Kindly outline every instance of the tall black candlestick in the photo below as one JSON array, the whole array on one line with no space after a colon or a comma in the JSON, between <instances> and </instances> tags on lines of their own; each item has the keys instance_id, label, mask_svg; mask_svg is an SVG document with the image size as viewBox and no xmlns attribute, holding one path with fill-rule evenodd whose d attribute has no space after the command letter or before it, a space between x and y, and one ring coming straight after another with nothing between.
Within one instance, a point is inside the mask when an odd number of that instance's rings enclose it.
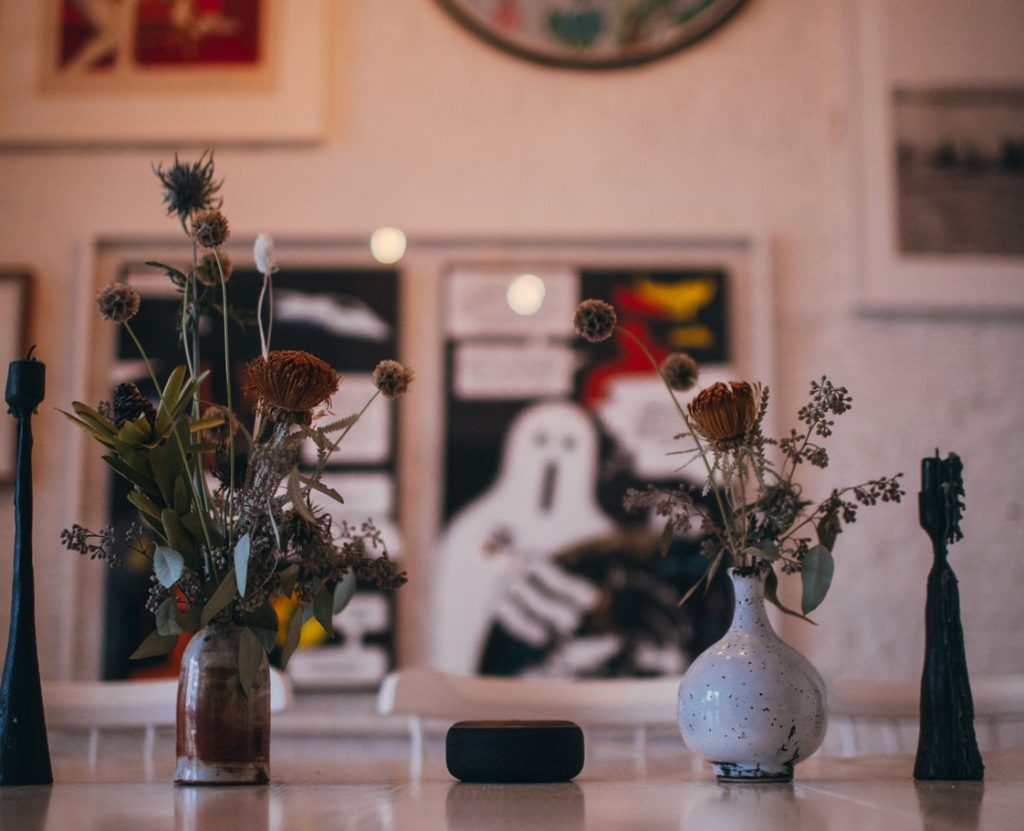
<instances>
[{"instance_id":1,"label":"tall black candlestick","mask_svg":"<svg viewBox=\"0 0 1024 831\"><path fill-rule=\"evenodd\" d=\"M31 417L45 396L45 365L32 357L30 352L28 358L10 363L5 396L11 414L18 420L15 495L15 537L11 617L3 677L0 686L0 785L28 785L49 784L53 782L42 699L34 615L34 580L32 560L32 480L31 457L32 444Z\"/></svg>"},{"instance_id":2,"label":"tall black candlestick","mask_svg":"<svg viewBox=\"0 0 1024 831\"><path fill-rule=\"evenodd\" d=\"M957 580L948 562L948 546L963 537L959 524L964 505L963 498L962 461L953 453L943 460L936 450L936 456L922 460L922 489L919 495L919 521L932 540L934 560L928 579L926 610L926 653L921 685L921 711L919 740L914 772L915 779L936 780L979 780L983 778L984 768L975 737L973 702L966 662Z\"/></svg>"}]
</instances>

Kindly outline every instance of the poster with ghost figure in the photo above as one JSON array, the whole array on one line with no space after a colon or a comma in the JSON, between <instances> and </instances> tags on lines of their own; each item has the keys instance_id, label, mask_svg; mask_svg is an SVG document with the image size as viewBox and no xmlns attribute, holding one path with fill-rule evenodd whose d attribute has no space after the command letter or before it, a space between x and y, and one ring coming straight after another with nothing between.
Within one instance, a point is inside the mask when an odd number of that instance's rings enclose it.
<instances>
[{"instance_id":1,"label":"poster with ghost figure","mask_svg":"<svg viewBox=\"0 0 1024 831\"><path fill-rule=\"evenodd\" d=\"M379 360L397 357L398 272L383 269L285 268L274 276L272 349L306 349L331 364L341 374L341 384L329 407L339 419L358 411L372 394L371 371ZM336 617L330 639L313 619L303 629L303 645L289 663L289 671L299 686L374 688L394 663L394 594L361 589L345 611ZM328 466L323 480L346 498L345 506L325 498L315 506L331 513L336 526L343 518L356 525L370 517L381 531L390 555L399 559L403 543L398 534L396 480L396 414L393 403L380 398L351 431ZM167 658L146 662L128 661L128 657L153 627L152 616L143 609L150 583L148 564L127 562L126 567L109 571L103 677L113 679L146 675L176 675L183 643ZM143 300L134 327L153 364L160 379L183 361L177 329L181 298L173 284L157 269L130 263L120 275L139 290ZM262 278L255 271L238 269L228 284L229 299L239 318L231 322L231 375L234 403L244 425L252 422L243 390L246 363L261 351L254 315ZM203 368L211 371L201 395L205 400L224 402L226 389L220 317L208 317L201 326L200 350ZM154 401L156 397L145 366L126 331L120 331L116 361L110 365L109 385L131 381ZM127 499L129 486L120 476L111 478L110 522L126 525L136 517ZM315 447L302 447L299 466L315 465ZM278 613L290 614L286 603Z\"/></svg>"},{"instance_id":2,"label":"poster with ghost figure","mask_svg":"<svg viewBox=\"0 0 1024 831\"><path fill-rule=\"evenodd\" d=\"M670 486L682 477L672 438L681 430L675 408L642 350L621 334L601 344L589 344L574 336L571 317L581 299L598 298L615 304L621 326L644 341L658 361L671 351L687 351L702 364L702 382L726 376L731 355L729 275L720 269L593 269L575 266L536 268L463 264L452 267L445 282L447 407L444 528L435 554L429 658L434 665L452 672L549 677L651 676L682 673L691 660L725 631L730 613L724 578L717 578L714 590L678 608L678 600L705 569L697 538L675 538L667 557L659 556L660 528L651 516L628 515L622 505L626 489L652 483Z\"/></svg>"}]
</instances>

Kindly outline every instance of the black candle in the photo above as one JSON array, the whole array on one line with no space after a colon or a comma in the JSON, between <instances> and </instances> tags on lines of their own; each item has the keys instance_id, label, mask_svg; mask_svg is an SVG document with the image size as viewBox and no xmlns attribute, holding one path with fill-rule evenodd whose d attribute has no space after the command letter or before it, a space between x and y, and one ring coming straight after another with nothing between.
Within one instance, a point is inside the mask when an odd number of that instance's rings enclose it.
<instances>
[{"instance_id":1,"label":"black candle","mask_svg":"<svg viewBox=\"0 0 1024 831\"><path fill-rule=\"evenodd\" d=\"M45 396L45 365L33 358L30 350L28 358L10 363L5 395L10 414L18 420L15 492L15 542L10 627L3 676L0 685L0 785L51 784L52 777L42 699L34 616L34 580L32 560L32 478L31 455L32 446L31 417Z\"/></svg>"}]
</instances>

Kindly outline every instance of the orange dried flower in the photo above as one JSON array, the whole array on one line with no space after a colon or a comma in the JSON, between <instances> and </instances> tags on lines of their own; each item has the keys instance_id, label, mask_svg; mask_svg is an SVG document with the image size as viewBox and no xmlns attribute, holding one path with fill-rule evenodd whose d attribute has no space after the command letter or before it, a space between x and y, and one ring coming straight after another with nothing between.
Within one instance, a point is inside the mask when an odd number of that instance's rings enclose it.
<instances>
[{"instance_id":1,"label":"orange dried flower","mask_svg":"<svg viewBox=\"0 0 1024 831\"><path fill-rule=\"evenodd\" d=\"M700 392L688 406L688 411L696 429L719 451L737 447L757 422L760 393L759 386L742 381L734 381L727 384L718 382Z\"/></svg>"},{"instance_id":2,"label":"orange dried flower","mask_svg":"<svg viewBox=\"0 0 1024 831\"><path fill-rule=\"evenodd\" d=\"M313 409L328 400L338 388L340 379L334 369L324 361L307 352L299 350L276 350L269 352L266 358L259 356L247 366L248 378L246 393L256 398L256 407L268 418L278 423L311 424Z\"/></svg>"}]
</instances>

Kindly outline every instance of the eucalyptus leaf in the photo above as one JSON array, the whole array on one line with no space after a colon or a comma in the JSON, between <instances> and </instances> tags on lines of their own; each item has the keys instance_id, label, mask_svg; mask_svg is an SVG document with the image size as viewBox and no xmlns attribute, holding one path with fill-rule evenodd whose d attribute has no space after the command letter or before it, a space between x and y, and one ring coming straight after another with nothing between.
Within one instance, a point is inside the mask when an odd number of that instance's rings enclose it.
<instances>
[{"instance_id":1,"label":"eucalyptus leaf","mask_svg":"<svg viewBox=\"0 0 1024 831\"><path fill-rule=\"evenodd\" d=\"M228 606L237 595L236 586L232 568L221 580L215 591L203 608L201 618L201 626L206 626L211 620Z\"/></svg>"},{"instance_id":2,"label":"eucalyptus leaf","mask_svg":"<svg viewBox=\"0 0 1024 831\"><path fill-rule=\"evenodd\" d=\"M282 668L286 667L291 656L297 648L299 644L305 615L306 607L299 607L294 612L289 620L284 643L281 654L281 660Z\"/></svg>"},{"instance_id":3,"label":"eucalyptus leaf","mask_svg":"<svg viewBox=\"0 0 1024 831\"><path fill-rule=\"evenodd\" d=\"M354 571L350 568L334 588L333 597L332 614L336 615L341 613L346 607L356 592L357 581Z\"/></svg>"},{"instance_id":4,"label":"eucalyptus leaf","mask_svg":"<svg viewBox=\"0 0 1024 831\"><path fill-rule=\"evenodd\" d=\"M155 615L156 628L158 633L165 636L176 636L181 634L185 631L179 623L175 599L172 597L167 597L160 605L157 609Z\"/></svg>"},{"instance_id":5,"label":"eucalyptus leaf","mask_svg":"<svg viewBox=\"0 0 1024 831\"><path fill-rule=\"evenodd\" d=\"M823 545L816 545L806 552L803 559L802 578L802 610L806 614L818 607L825 597L831 584L834 573L834 560L829 550Z\"/></svg>"},{"instance_id":6,"label":"eucalyptus leaf","mask_svg":"<svg viewBox=\"0 0 1024 831\"><path fill-rule=\"evenodd\" d=\"M176 549L165 546L156 546L153 556L153 562L154 572L160 585L169 589L181 576L184 568L184 557Z\"/></svg>"},{"instance_id":7,"label":"eucalyptus leaf","mask_svg":"<svg viewBox=\"0 0 1024 831\"><path fill-rule=\"evenodd\" d=\"M268 654L275 648L278 636L278 632L262 628L253 628L252 631L260 642L264 651Z\"/></svg>"},{"instance_id":8,"label":"eucalyptus leaf","mask_svg":"<svg viewBox=\"0 0 1024 831\"><path fill-rule=\"evenodd\" d=\"M162 656L168 654L176 645L178 641L178 635L165 636L154 630L140 645L130 656L130 660L138 660L146 658Z\"/></svg>"},{"instance_id":9,"label":"eucalyptus leaf","mask_svg":"<svg viewBox=\"0 0 1024 831\"><path fill-rule=\"evenodd\" d=\"M325 587L314 597L313 608L313 615L327 634L331 635L333 631L332 620L333 600L332 593Z\"/></svg>"},{"instance_id":10,"label":"eucalyptus leaf","mask_svg":"<svg viewBox=\"0 0 1024 831\"><path fill-rule=\"evenodd\" d=\"M783 613L800 619L812 624L817 625L814 621L802 614L785 606L778 597L778 577L773 568L768 573L765 583L765 598Z\"/></svg>"},{"instance_id":11,"label":"eucalyptus leaf","mask_svg":"<svg viewBox=\"0 0 1024 831\"><path fill-rule=\"evenodd\" d=\"M254 681L262 663L265 659L265 651L260 639L247 627L243 627L240 632L239 643L239 679L242 690L246 698L250 695Z\"/></svg>"},{"instance_id":12,"label":"eucalyptus leaf","mask_svg":"<svg viewBox=\"0 0 1024 831\"><path fill-rule=\"evenodd\" d=\"M161 511L147 495L138 490L134 490L127 495L128 501L137 508L140 512L157 521L160 522L162 517Z\"/></svg>"},{"instance_id":13,"label":"eucalyptus leaf","mask_svg":"<svg viewBox=\"0 0 1024 831\"><path fill-rule=\"evenodd\" d=\"M247 580L250 552L250 535L246 532L237 542L235 546L233 555L236 584L238 591L240 597L244 598L247 586Z\"/></svg>"}]
</instances>

